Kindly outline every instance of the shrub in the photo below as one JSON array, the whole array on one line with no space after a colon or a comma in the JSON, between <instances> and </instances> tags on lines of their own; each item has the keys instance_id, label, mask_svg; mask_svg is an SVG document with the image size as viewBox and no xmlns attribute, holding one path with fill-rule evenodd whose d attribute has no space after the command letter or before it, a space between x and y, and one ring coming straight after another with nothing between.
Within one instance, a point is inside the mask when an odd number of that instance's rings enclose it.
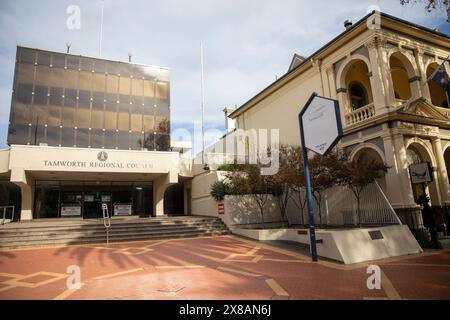
<instances>
[{"instance_id":1,"label":"shrub","mask_svg":"<svg viewBox=\"0 0 450 320\"><path fill-rule=\"evenodd\" d=\"M226 194L227 196L228 188L227 184L223 181L217 181L211 186L211 190L210 195L218 202L223 201L225 197Z\"/></svg>"}]
</instances>

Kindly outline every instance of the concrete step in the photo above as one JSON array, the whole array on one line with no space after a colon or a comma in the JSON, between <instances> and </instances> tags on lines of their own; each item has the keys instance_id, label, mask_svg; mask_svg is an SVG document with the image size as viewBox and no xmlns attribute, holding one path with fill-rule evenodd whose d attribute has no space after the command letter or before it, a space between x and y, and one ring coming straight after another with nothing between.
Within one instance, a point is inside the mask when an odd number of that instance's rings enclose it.
<instances>
[{"instance_id":1,"label":"concrete step","mask_svg":"<svg viewBox=\"0 0 450 320\"><path fill-rule=\"evenodd\" d=\"M16 235L12 235L8 237L0 238L0 245L2 242L6 243L16 241L18 240L35 241L50 239L64 239L85 238L103 236L107 233L104 227L102 230L78 232L58 232L60 233L51 232L39 234L32 234L24 236ZM147 229L121 230L109 229L109 235L112 236L131 236L145 234L156 234L173 233L189 231L207 232L217 230L228 230L223 226L211 226L209 227L205 226L199 227L181 226L176 228Z\"/></svg>"},{"instance_id":2,"label":"concrete step","mask_svg":"<svg viewBox=\"0 0 450 320\"><path fill-rule=\"evenodd\" d=\"M39 224L28 223L19 227L9 228L0 228L0 248L41 247L60 245L99 243L106 243L106 231L103 225L103 221L100 220L95 223L80 221L47 223L39 222ZM130 220L132 221L113 220L109 233L110 242L133 241L193 237L230 234L230 232L220 218L194 217L188 218L164 218L156 220L151 219L144 221Z\"/></svg>"},{"instance_id":3,"label":"concrete step","mask_svg":"<svg viewBox=\"0 0 450 320\"><path fill-rule=\"evenodd\" d=\"M109 240L111 243L116 242L124 242L143 241L188 238L202 237L219 236L228 235L231 233L227 230L225 231L195 232L189 232L169 234L163 234L159 235L155 234L142 236L143 235L133 236L110 237ZM22 242L24 241L13 242L6 244L0 244L0 249L11 249L31 247L48 247L62 245L70 245L93 244L106 244L106 235L102 236L104 237L81 239L72 239L54 240L30 242Z\"/></svg>"},{"instance_id":4,"label":"concrete step","mask_svg":"<svg viewBox=\"0 0 450 320\"><path fill-rule=\"evenodd\" d=\"M34 223L25 223L23 224L19 223L7 225L0 227L0 232L11 232L23 230L25 229L29 231L38 230L38 229L45 230L80 228L94 228L103 227L103 220L95 220L95 222L89 222L81 221L78 223L74 222L68 223L60 222L62 223L42 223L38 222ZM222 223L222 221L217 218L196 218L194 219L180 219L156 220L150 219L137 222L139 220L133 220L128 222L112 219L110 223L114 226L126 226L135 227L144 225L151 226L172 225L205 223L214 221Z\"/></svg>"},{"instance_id":5,"label":"concrete step","mask_svg":"<svg viewBox=\"0 0 450 320\"><path fill-rule=\"evenodd\" d=\"M47 235L70 234L93 232L104 232L106 228L102 225L92 227L75 227L35 229L31 230L25 228L16 230L0 231L0 242L4 239L20 236L21 237L30 237ZM196 228L219 228L225 224L215 221L210 221L206 223L173 224L151 225L144 224L135 226L123 225L111 225L110 231L115 232L132 232L144 230L168 230L187 227Z\"/></svg>"}]
</instances>

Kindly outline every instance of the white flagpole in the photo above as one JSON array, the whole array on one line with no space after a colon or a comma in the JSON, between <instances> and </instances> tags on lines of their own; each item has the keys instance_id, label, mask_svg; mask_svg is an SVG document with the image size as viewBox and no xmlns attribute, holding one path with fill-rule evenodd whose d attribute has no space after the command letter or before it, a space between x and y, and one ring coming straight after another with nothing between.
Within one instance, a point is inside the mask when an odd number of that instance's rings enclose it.
<instances>
[{"instance_id":1,"label":"white flagpole","mask_svg":"<svg viewBox=\"0 0 450 320\"><path fill-rule=\"evenodd\" d=\"M202 123L202 164L204 165L206 164L205 157L205 136L204 115L204 71L203 50L203 45L201 41L200 44L200 52L201 72L201 103Z\"/></svg>"},{"instance_id":2,"label":"white flagpole","mask_svg":"<svg viewBox=\"0 0 450 320\"><path fill-rule=\"evenodd\" d=\"M102 55L102 51L103 33L104 15L104 0L101 0L101 17L100 32L99 49L99 57L103 56Z\"/></svg>"}]
</instances>

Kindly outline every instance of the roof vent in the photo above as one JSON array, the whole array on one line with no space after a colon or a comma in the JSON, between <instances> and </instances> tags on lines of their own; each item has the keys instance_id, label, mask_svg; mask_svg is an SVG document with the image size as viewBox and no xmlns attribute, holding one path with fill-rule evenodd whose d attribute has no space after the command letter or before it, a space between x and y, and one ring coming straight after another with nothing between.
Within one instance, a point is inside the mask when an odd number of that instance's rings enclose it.
<instances>
[{"instance_id":1,"label":"roof vent","mask_svg":"<svg viewBox=\"0 0 450 320\"><path fill-rule=\"evenodd\" d=\"M351 19L347 19L344 23L344 27L347 29L351 28L353 25L353 23Z\"/></svg>"}]
</instances>

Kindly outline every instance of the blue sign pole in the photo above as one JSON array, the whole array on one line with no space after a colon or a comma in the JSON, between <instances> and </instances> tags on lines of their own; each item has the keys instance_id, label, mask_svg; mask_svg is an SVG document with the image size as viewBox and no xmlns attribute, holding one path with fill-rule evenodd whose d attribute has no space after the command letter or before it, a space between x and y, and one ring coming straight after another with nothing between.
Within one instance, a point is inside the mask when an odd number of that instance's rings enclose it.
<instances>
[{"instance_id":1,"label":"blue sign pole","mask_svg":"<svg viewBox=\"0 0 450 320\"><path fill-rule=\"evenodd\" d=\"M314 219L313 202L312 190L310 173L308 156L308 152L305 146L303 127L302 121L300 121L301 138L302 148L304 167L304 174L306 190L307 205L308 211L308 217L309 229L311 254L313 263L318 261L317 252L317 245L315 227Z\"/></svg>"}]
</instances>

